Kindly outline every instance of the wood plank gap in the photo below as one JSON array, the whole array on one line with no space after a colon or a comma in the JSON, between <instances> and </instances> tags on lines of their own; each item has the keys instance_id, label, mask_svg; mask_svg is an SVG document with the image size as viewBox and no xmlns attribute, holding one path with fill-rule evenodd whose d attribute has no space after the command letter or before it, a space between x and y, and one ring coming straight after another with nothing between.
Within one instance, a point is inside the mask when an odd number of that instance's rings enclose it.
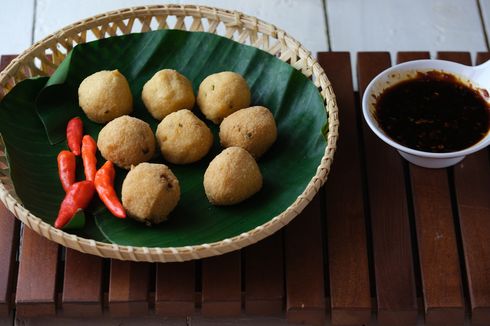
<instances>
[{"instance_id":1,"label":"wood plank gap","mask_svg":"<svg viewBox=\"0 0 490 326\"><path fill-rule=\"evenodd\" d=\"M322 3L322 7L324 15L325 25L325 30L327 41L327 51L332 51L331 40L330 34L329 17L327 7L328 9L327 2L329 0L320 0Z\"/></svg>"},{"instance_id":2,"label":"wood plank gap","mask_svg":"<svg viewBox=\"0 0 490 326\"><path fill-rule=\"evenodd\" d=\"M32 19L31 38L31 45L34 44L35 38L35 33L37 21L37 16L38 0L34 0L33 3L33 14Z\"/></svg>"},{"instance_id":3,"label":"wood plank gap","mask_svg":"<svg viewBox=\"0 0 490 326\"><path fill-rule=\"evenodd\" d=\"M242 276L240 279L240 287L241 293L244 293L246 288L246 259L247 261L246 256L245 250L240 250L240 275ZM241 302L242 306L241 307L243 310L245 307L245 302L243 299Z\"/></svg>"},{"instance_id":4,"label":"wood plank gap","mask_svg":"<svg viewBox=\"0 0 490 326\"><path fill-rule=\"evenodd\" d=\"M474 0L476 1L479 14L481 22L481 26L484 38L484 40L487 50L490 50L490 41L486 26L487 23L484 18L483 13L482 6L480 2L482 0ZM488 30L490 30L490 25L489 28Z\"/></svg>"},{"instance_id":5,"label":"wood plank gap","mask_svg":"<svg viewBox=\"0 0 490 326\"><path fill-rule=\"evenodd\" d=\"M324 283L324 292L327 298L330 291L330 286L329 263L329 249L328 242L327 219L326 194L325 186L320 188L318 193L320 200L320 217L322 247L323 259ZM331 316L330 315L331 312L330 305L326 305L327 309L326 310L327 315Z\"/></svg>"},{"instance_id":6,"label":"wood plank gap","mask_svg":"<svg viewBox=\"0 0 490 326\"><path fill-rule=\"evenodd\" d=\"M197 293L201 294L202 293L202 261L200 258L199 260L195 260L195 291L196 295ZM199 309L201 308L202 299L202 295L199 295L199 299L196 303L196 308Z\"/></svg>"},{"instance_id":7,"label":"wood plank gap","mask_svg":"<svg viewBox=\"0 0 490 326\"><path fill-rule=\"evenodd\" d=\"M109 296L110 280L110 259L106 258L104 258L102 262L102 308L104 312L108 311L109 304L108 300Z\"/></svg>"},{"instance_id":8,"label":"wood plank gap","mask_svg":"<svg viewBox=\"0 0 490 326\"><path fill-rule=\"evenodd\" d=\"M285 312L286 308L287 300L287 286L286 259L287 261L286 252L286 229L285 227L281 229L277 232L281 232L282 245L283 259L283 275L282 273L283 279L283 284L284 302L283 307Z\"/></svg>"},{"instance_id":9,"label":"wood plank gap","mask_svg":"<svg viewBox=\"0 0 490 326\"><path fill-rule=\"evenodd\" d=\"M156 283L156 275L157 263L149 263L149 269L148 290L148 308L150 311L154 311L155 309Z\"/></svg>"},{"instance_id":10,"label":"wood plank gap","mask_svg":"<svg viewBox=\"0 0 490 326\"><path fill-rule=\"evenodd\" d=\"M411 167L409 162L404 159L402 161L405 184L405 190L407 198L407 206L409 222L410 234L412 249L412 253L414 276L415 283L416 297L418 298L423 296L423 291L421 271L420 265L419 246L417 234L416 221L413 202L414 198L414 192L412 186L411 171Z\"/></svg>"},{"instance_id":11,"label":"wood plank gap","mask_svg":"<svg viewBox=\"0 0 490 326\"><path fill-rule=\"evenodd\" d=\"M361 168L361 183L363 198L366 236L368 260L369 275L370 293L372 300L372 310L377 304L375 299L377 296L374 263L374 250L372 230L370 199L368 187L367 166L366 151L364 137L364 122L362 114L361 96L359 91L355 91L354 94L355 99L354 100L357 134L358 152ZM359 69L357 71L356 82L359 77L358 73Z\"/></svg>"},{"instance_id":12,"label":"wood plank gap","mask_svg":"<svg viewBox=\"0 0 490 326\"><path fill-rule=\"evenodd\" d=\"M459 266L461 273L462 288L463 294L463 298L465 306L465 314L467 315L471 313L471 306L469 288L468 283L463 244L460 221L458 205L456 187L454 177L454 167L450 167L446 169L447 171L447 175L451 200L453 216L453 220L455 231L456 241L459 260Z\"/></svg>"},{"instance_id":13,"label":"wood plank gap","mask_svg":"<svg viewBox=\"0 0 490 326\"><path fill-rule=\"evenodd\" d=\"M58 299L62 298L63 289L64 277L64 266L65 266L64 262L65 258L66 248L62 246L59 246L59 250L56 277L56 295ZM57 300L56 303L56 309L58 312L61 308L62 304L61 300Z\"/></svg>"}]
</instances>

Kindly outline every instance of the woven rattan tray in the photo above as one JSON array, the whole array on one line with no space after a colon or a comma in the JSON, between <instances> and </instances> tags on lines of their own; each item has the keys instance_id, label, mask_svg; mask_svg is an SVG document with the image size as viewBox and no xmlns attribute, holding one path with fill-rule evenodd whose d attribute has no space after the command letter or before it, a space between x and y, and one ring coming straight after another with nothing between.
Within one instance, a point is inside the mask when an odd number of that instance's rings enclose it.
<instances>
[{"instance_id":1,"label":"woven rattan tray","mask_svg":"<svg viewBox=\"0 0 490 326\"><path fill-rule=\"evenodd\" d=\"M155 248L124 246L99 242L89 239L81 238L54 228L29 212L17 199L6 162L4 144L0 145L0 167L1 171L0 198L9 210L26 225L37 233L64 246L86 253L123 260L160 262L181 261L218 255L235 250L256 242L275 232L288 223L304 209L327 179L335 150L338 133L338 123L337 106L332 88L323 70L310 53L302 45L280 29L259 19L236 12L208 7L189 5L160 5L129 8L95 16L66 27L32 46L11 63L0 75L0 100L19 82L30 77L50 75L63 60L69 51L77 44L113 36L168 28L195 31L203 31L224 36L241 43L251 45L268 52L289 64L311 79L318 88L323 98L328 116L329 129L326 149L316 173L302 193L286 210L263 225L235 237L208 244L171 248Z\"/></svg>"}]
</instances>

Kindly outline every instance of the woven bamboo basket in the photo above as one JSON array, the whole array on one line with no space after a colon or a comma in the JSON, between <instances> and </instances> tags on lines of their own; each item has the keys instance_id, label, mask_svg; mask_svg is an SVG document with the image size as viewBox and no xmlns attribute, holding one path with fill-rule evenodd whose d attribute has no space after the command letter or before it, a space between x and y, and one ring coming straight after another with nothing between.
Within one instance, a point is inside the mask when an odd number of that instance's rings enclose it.
<instances>
[{"instance_id":1,"label":"woven bamboo basket","mask_svg":"<svg viewBox=\"0 0 490 326\"><path fill-rule=\"evenodd\" d=\"M35 44L10 63L6 69L0 73L0 100L19 82L30 77L50 75L58 66L75 45L93 40L114 36L160 29L178 29L192 31L203 31L227 37L241 43L250 45L268 52L291 65L313 81L324 99L325 109L328 114L329 129L326 149L316 173L302 193L286 210L263 225L234 237L211 243L192 246L165 248L136 247L105 243L79 237L57 229L44 222L24 208L18 199L8 172L8 166L5 155L5 145L1 141L0 148L0 199L11 212L29 228L52 241L73 249L98 256L123 260L157 262L185 261L223 254L252 244L274 233L287 224L305 208L326 181L333 160L338 134L338 112L334 94L330 82L319 64L301 44L282 30L257 18L237 12L208 7L191 5L159 5L135 7L109 12L83 20L66 27Z\"/></svg>"}]
</instances>

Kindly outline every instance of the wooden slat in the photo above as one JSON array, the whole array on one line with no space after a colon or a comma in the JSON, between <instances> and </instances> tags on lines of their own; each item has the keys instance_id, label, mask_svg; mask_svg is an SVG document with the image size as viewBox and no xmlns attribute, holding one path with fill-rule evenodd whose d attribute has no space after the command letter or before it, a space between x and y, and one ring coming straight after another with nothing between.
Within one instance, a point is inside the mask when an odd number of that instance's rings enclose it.
<instances>
[{"instance_id":1,"label":"wooden slat","mask_svg":"<svg viewBox=\"0 0 490 326\"><path fill-rule=\"evenodd\" d=\"M0 72L2 72L15 57L16 59L16 55L0 55ZM5 91L2 89L0 89L0 98L5 95Z\"/></svg>"},{"instance_id":2,"label":"wooden slat","mask_svg":"<svg viewBox=\"0 0 490 326\"><path fill-rule=\"evenodd\" d=\"M421 280L424 298L425 320L428 325L462 325L464 321L464 304L457 244L452 211L451 197L449 188L447 171L443 169L426 169L410 164L409 165L413 197L413 201L420 261ZM430 59L430 52L403 52L398 54L398 63L419 59Z\"/></svg>"},{"instance_id":3,"label":"wooden slat","mask_svg":"<svg viewBox=\"0 0 490 326\"><path fill-rule=\"evenodd\" d=\"M0 58L0 71L1 71L6 68L9 63L15 58L18 56L16 55L1 55Z\"/></svg>"},{"instance_id":4,"label":"wooden slat","mask_svg":"<svg viewBox=\"0 0 490 326\"><path fill-rule=\"evenodd\" d=\"M145 316L148 312L148 294L150 276L149 271L150 264L146 263L141 263L117 260L111 259L109 289L109 311L112 316L122 317L131 316Z\"/></svg>"},{"instance_id":5,"label":"wooden slat","mask_svg":"<svg viewBox=\"0 0 490 326\"><path fill-rule=\"evenodd\" d=\"M410 169L413 193L414 212L416 224L418 247L426 323L432 325L464 325L464 304L458 255L447 174L446 169L430 170L412 165Z\"/></svg>"},{"instance_id":6,"label":"wooden slat","mask_svg":"<svg viewBox=\"0 0 490 326\"><path fill-rule=\"evenodd\" d=\"M246 313L250 315L275 315L279 314L283 311L284 299L284 284L283 243L282 231L280 231L275 234L245 249L245 305Z\"/></svg>"},{"instance_id":7,"label":"wooden slat","mask_svg":"<svg viewBox=\"0 0 490 326\"><path fill-rule=\"evenodd\" d=\"M415 325L417 317L417 307L409 220L402 159L396 151L376 137L364 121L363 123L364 137L371 223L373 242L378 324L383 325ZM363 52L358 54L358 64L359 86L361 98L368 83L380 72L391 65L389 53L385 52Z\"/></svg>"},{"instance_id":8,"label":"wooden slat","mask_svg":"<svg viewBox=\"0 0 490 326\"><path fill-rule=\"evenodd\" d=\"M418 52L401 52L397 53L397 63L401 63L414 60L430 59L430 52L422 51Z\"/></svg>"},{"instance_id":9,"label":"wooden slat","mask_svg":"<svg viewBox=\"0 0 490 326\"><path fill-rule=\"evenodd\" d=\"M16 294L16 316L19 318L38 317L39 316L54 315L56 308L56 297L55 293L56 289L56 282L58 251L58 245L44 238L25 227L23 231L17 287Z\"/></svg>"},{"instance_id":10,"label":"wooden slat","mask_svg":"<svg viewBox=\"0 0 490 326\"><path fill-rule=\"evenodd\" d=\"M102 314L102 258L95 256L82 253L71 249L66 249L64 277L62 300L63 315L83 317L84 316L96 316Z\"/></svg>"},{"instance_id":11,"label":"wooden slat","mask_svg":"<svg viewBox=\"0 0 490 326\"><path fill-rule=\"evenodd\" d=\"M463 246L469 294L471 303L471 317L473 324L490 325L490 165L488 153L488 148L466 157L462 162L454 167L454 179L459 215L459 221ZM467 64L471 63L469 53L439 53L439 58ZM478 56L478 61L482 62L489 58L488 54Z\"/></svg>"},{"instance_id":12,"label":"wooden slat","mask_svg":"<svg viewBox=\"0 0 490 326\"><path fill-rule=\"evenodd\" d=\"M477 65L480 64L484 63L489 60L490 60L490 52L479 52L481 53L477 53L476 63Z\"/></svg>"},{"instance_id":13,"label":"wooden slat","mask_svg":"<svg viewBox=\"0 0 490 326\"><path fill-rule=\"evenodd\" d=\"M237 251L223 255L204 259L202 262L202 315L208 317L231 317L240 315L241 311L241 252Z\"/></svg>"},{"instance_id":14,"label":"wooden slat","mask_svg":"<svg viewBox=\"0 0 490 326\"><path fill-rule=\"evenodd\" d=\"M164 316L189 316L193 314L195 310L195 264L192 260L191 262L157 264L156 279L155 308L156 314Z\"/></svg>"},{"instance_id":15,"label":"wooden slat","mask_svg":"<svg viewBox=\"0 0 490 326\"><path fill-rule=\"evenodd\" d=\"M323 52L318 54L318 59L333 86L339 108L340 134L335 155L335 161L325 186L327 223L331 313L331 320L333 325L358 325L369 324L371 317L371 303L365 223L365 217L362 188L361 165L359 151L357 122L351 73L350 56L348 52Z\"/></svg>"},{"instance_id":16,"label":"wooden slat","mask_svg":"<svg viewBox=\"0 0 490 326\"><path fill-rule=\"evenodd\" d=\"M4 317L9 315L11 308L11 304L13 285L16 276L15 273L17 268L15 258L15 256L19 240L19 224L14 215L0 202L0 262L2 262L0 265L0 316Z\"/></svg>"},{"instance_id":17,"label":"wooden slat","mask_svg":"<svg viewBox=\"0 0 490 326\"><path fill-rule=\"evenodd\" d=\"M286 286L287 300L286 309L288 321L294 323L303 323L313 325L323 325L325 322L325 298L323 264L323 253L321 233L321 218L320 195L317 195L301 214L294 219L286 228L285 233L285 250Z\"/></svg>"}]
</instances>

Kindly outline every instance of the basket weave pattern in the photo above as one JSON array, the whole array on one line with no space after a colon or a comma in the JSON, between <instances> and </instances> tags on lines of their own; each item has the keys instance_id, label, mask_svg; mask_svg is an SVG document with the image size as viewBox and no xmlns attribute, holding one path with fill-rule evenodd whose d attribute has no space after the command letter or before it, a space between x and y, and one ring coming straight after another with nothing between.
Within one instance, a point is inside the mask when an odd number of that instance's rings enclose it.
<instances>
[{"instance_id":1,"label":"basket weave pattern","mask_svg":"<svg viewBox=\"0 0 490 326\"><path fill-rule=\"evenodd\" d=\"M30 77L50 75L64 59L69 51L77 44L118 35L162 29L174 29L209 32L229 38L241 43L251 45L270 53L294 67L312 80L321 93L329 119L329 129L326 149L315 175L310 181L303 193L283 212L266 223L248 232L214 243L174 248L155 248L123 246L98 242L66 233L51 226L32 214L19 203L9 176L4 144L0 142L0 199L13 214L35 232L64 246L83 252L105 257L124 260L158 262L182 261L213 256L236 250L258 241L272 234L287 224L304 209L327 179L335 150L338 133L338 111L332 87L323 70L310 53L300 43L278 28L259 19L236 12L208 7L189 5L159 5L137 7L114 11L92 17L66 27L35 44L14 60L10 64L0 75L0 100L19 82Z\"/></svg>"}]
</instances>

